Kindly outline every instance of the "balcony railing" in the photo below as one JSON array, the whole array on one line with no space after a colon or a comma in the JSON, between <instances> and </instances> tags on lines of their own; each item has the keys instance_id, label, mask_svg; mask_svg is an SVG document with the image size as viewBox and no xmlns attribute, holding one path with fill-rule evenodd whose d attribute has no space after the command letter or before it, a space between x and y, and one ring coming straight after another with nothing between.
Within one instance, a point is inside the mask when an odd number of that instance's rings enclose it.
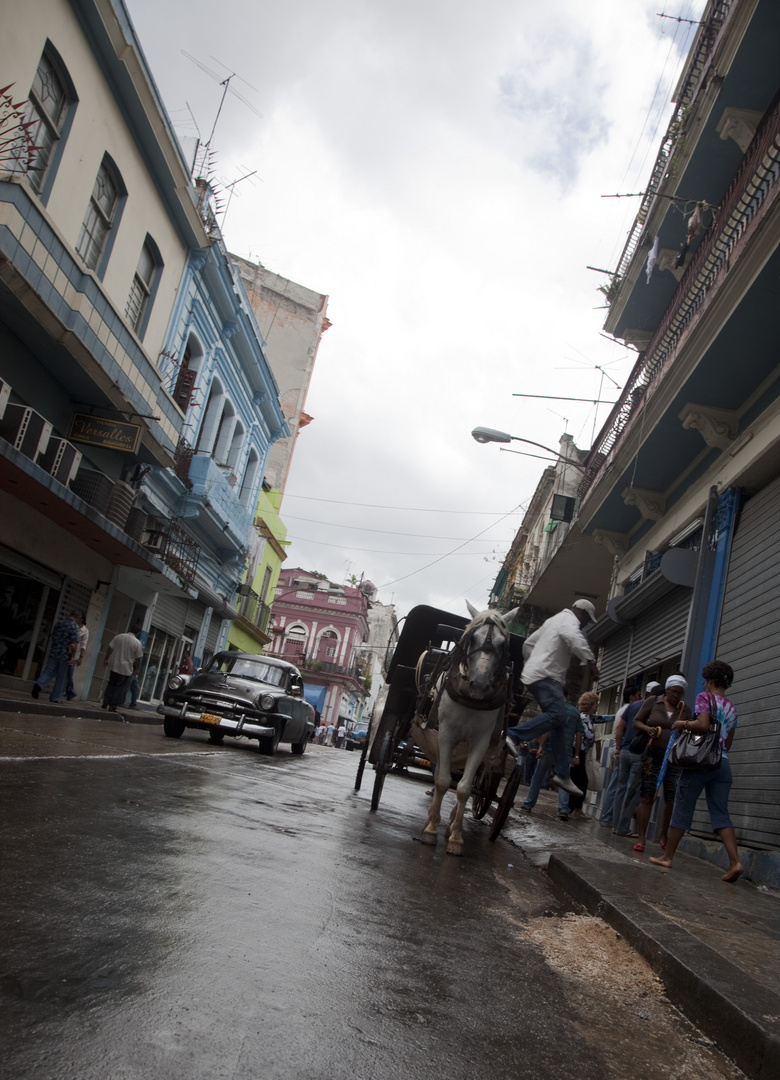
<instances>
[{"instance_id":1,"label":"balcony railing","mask_svg":"<svg viewBox=\"0 0 780 1080\"><path fill-rule=\"evenodd\" d=\"M686 113L694 98L704 69L735 0L720 0L714 6L710 16L702 27L697 46L681 86L675 110L663 140L638 212L616 270L613 280L618 281L624 277L632 261L644 231L648 215L668 171L675 148L681 136Z\"/></svg>"},{"instance_id":2,"label":"balcony railing","mask_svg":"<svg viewBox=\"0 0 780 1080\"><path fill-rule=\"evenodd\" d=\"M686 270L646 350L642 353L587 460L587 467L577 493L583 498L602 473L608 456L646 405L674 357L685 332L696 315L711 303L720 283L730 268L737 245L744 245L762 216L760 211L776 196L780 179L780 98L764 118L709 227Z\"/></svg>"},{"instance_id":3,"label":"balcony railing","mask_svg":"<svg viewBox=\"0 0 780 1080\"><path fill-rule=\"evenodd\" d=\"M239 610L240 614L264 633L267 632L270 616L270 607L261 601L260 596L251 590L243 598Z\"/></svg>"},{"instance_id":4,"label":"balcony railing","mask_svg":"<svg viewBox=\"0 0 780 1080\"><path fill-rule=\"evenodd\" d=\"M189 473L194 451L194 450L183 437L179 439L174 455L174 472L179 479L186 485L190 485Z\"/></svg>"}]
</instances>

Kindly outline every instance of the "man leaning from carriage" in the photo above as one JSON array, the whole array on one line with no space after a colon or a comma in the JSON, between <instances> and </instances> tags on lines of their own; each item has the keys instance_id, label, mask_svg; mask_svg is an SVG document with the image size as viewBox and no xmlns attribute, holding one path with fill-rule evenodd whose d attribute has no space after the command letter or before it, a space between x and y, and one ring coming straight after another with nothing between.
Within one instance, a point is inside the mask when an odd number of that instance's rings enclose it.
<instances>
[{"instance_id":1,"label":"man leaning from carriage","mask_svg":"<svg viewBox=\"0 0 780 1080\"><path fill-rule=\"evenodd\" d=\"M583 795L570 778L571 748L567 747L565 734L566 706L564 695L564 685L569 665L574 655L587 665L593 678L599 677L594 654L583 632L583 626L596 621L595 608L589 600L579 599L574 604L548 619L523 644L524 663L522 676L526 688L537 701L542 711L536 716L522 724L507 729L507 746L516 757L520 744L549 732L549 741L553 757L554 772L552 783L570 794Z\"/></svg>"}]
</instances>

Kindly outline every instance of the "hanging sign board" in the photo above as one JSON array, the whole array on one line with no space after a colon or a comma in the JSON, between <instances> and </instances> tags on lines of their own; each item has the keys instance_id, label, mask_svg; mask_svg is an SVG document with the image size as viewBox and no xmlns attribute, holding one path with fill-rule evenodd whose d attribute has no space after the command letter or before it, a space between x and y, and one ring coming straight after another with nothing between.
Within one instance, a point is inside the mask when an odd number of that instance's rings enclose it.
<instances>
[{"instance_id":1,"label":"hanging sign board","mask_svg":"<svg viewBox=\"0 0 780 1080\"><path fill-rule=\"evenodd\" d=\"M72 419L68 440L130 453L134 453L138 445L141 429L141 425L127 423L92 415L75 413Z\"/></svg>"}]
</instances>

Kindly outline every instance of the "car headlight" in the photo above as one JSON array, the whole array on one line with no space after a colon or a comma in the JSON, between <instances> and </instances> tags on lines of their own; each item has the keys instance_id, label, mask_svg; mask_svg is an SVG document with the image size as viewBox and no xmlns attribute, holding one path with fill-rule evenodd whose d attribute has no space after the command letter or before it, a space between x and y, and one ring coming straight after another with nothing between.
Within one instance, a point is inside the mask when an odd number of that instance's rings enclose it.
<instances>
[{"instance_id":1,"label":"car headlight","mask_svg":"<svg viewBox=\"0 0 780 1080\"><path fill-rule=\"evenodd\" d=\"M169 690L176 690L180 688L185 684L185 680L177 675L173 675L169 680L167 685Z\"/></svg>"},{"instance_id":2,"label":"car headlight","mask_svg":"<svg viewBox=\"0 0 780 1080\"><path fill-rule=\"evenodd\" d=\"M260 708L265 711L274 711L276 703L276 698L268 694L264 694L257 700Z\"/></svg>"}]
</instances>

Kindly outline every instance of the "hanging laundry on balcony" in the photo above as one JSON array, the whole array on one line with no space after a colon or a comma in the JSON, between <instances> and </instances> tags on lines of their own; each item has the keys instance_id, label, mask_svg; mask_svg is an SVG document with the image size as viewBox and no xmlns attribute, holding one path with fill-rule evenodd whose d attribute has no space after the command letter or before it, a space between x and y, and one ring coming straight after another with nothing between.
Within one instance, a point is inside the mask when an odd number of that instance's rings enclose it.
<instances>
[{"instance_id":1,"label":"hanging laundry on balcony","mask_svg":"<svg viewBox=\"0 0 780 1080\"><path fill-rule=\"evenodd\" d=\"M656 235L647 259L646 272L647 283L649 284L652 272L656 264L659 252L660 242L660 237Z\"/></svg>"},{"instance_id":2,"label":"hanging laundry on balcony","mask_svg":"<svg viewBox=\"0 0 780 1080\"><path fill-rule=\"evenodd\" d=\"M687 241L683 242L677 255L674 262L675 269L683 266L686 254L688 253L690 245Z\"/></svg>"}]
</instances>

